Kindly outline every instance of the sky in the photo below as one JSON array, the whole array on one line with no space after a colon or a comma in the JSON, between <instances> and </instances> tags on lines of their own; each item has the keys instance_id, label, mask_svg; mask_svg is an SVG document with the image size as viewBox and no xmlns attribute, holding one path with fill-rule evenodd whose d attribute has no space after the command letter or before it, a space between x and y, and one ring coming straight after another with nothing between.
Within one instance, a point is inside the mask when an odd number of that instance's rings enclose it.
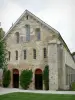
<instances>
[{"instance_id":1,"label":"sky","mask_svg":"<svg viewBox=\"0 0 75 100\"><path fill-rule=\"evenodd\" d=\"M28 10L44 21L51 26L60 32L61 35L68 46L71 52L74 52L75 50L75 9L74 11L75 7L75 0L0 0L0 18L1 26L4 30L6 32L8 31L12 24L13 23L15 22L26 9Z\"/></svg>"}]
</instances>

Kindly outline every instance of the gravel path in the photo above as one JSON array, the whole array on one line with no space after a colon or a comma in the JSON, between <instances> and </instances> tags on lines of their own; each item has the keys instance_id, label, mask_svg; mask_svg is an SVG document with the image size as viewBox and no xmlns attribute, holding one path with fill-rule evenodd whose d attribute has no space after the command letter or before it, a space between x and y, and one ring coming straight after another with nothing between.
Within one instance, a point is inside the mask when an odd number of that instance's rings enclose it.
<instances>
[{"instance_id":1,"label":"gravel path","mask_svg":"<svg viewBox=\"0 0 75 100\"><path fill-rule=\"evenodd\" d=\"M38 90L26 90L13 88L4 88L0 87L0 95L7 94L8 93L19 92L23 92L32 93L36 93L49 94L71 94L75 95L75 92L73 91L52 91L48 90L50 91Z\"/></svg>"}]
</instances>

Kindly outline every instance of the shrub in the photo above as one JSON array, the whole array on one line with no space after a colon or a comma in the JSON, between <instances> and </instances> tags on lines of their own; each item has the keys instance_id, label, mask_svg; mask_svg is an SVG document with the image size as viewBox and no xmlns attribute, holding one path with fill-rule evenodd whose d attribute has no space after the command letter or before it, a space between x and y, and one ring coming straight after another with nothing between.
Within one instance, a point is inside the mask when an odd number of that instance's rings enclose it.
<instances>
[{"instance_id":1,"label":"shrub","mask_svg":"<svg viewBox=\"0 0 75 100\"><path fill-rule=\"evenodd\" d=\"M24 70L21 72L20 79L20 84L23 89L27 89L32 81L32 73L33 75L32 70Z\"/></svg>"},{"instance_id":2,"label":"shrub","mask_svg":"<svg viewBox=\"0 0 75 100\"><path fill-rule=\"evenodd\" d=\"M75 91L75 83L74 81L71 85L71 90L74 91Z\"/></svg>"},{"instance_id":3,"label":"shrub","mask_svg":"<svg viewBox=\"0 0 75 100\"><path fill-rule=\"evenodd\" d=\"M43 73L43 78L46 91L47 90L49 90L49 67L50 66L46 65L44 70Z\"/></svg>"},{"instance_id":4,"label":"shrub","mask_svg":"<svg viewBox=\"0 0 75 100\"><path fill-rule=\"evenodd\" d=\"M3 85L4 87L8 87L10 83L11 78L11 74L9 70L8 70L4 72L3 77Z\"/></svg>"}]
</instances>

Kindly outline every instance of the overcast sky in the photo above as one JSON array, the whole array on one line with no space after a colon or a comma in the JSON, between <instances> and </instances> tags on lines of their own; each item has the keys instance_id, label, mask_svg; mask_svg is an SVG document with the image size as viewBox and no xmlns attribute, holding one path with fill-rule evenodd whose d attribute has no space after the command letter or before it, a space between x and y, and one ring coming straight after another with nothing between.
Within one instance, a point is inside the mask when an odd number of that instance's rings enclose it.
<instances>
[{"instance_id":1,"label":"overcast sky","mask_svg":"<svg viewBox=\"0 0 75 100\"><path fill-rule=\"evenodd\" d=\"M13 22L14 23L25 10L26 9L30 11L37 16L47 23L54 28L59 31L69 48L71 52L75 51L75 9L74 11L75 7L75 0L0 0L0 19L1 25L6 33L11 26Z\"/></svg>"}]
</instances>

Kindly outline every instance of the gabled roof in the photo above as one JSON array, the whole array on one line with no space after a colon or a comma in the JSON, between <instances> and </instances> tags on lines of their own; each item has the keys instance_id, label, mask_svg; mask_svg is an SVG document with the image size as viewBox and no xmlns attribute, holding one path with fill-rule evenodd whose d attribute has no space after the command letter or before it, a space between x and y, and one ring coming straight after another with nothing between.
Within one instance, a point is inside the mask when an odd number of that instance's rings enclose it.
<instances>
[{"instance_id":1,"label":"gabled roof","mask_svg":"<svg viewBox=\"0 0 75 100\"><path fill-rule=\"evenodd\" d=\"M67 47L66 48L74 61L75 63L75 61L67 45L63 39L59 32L46 23L36 16L29 11L27 10L26 9L23 13L17 20L13 25L8 31L2 40L6 38L7 36L12 30L16 25L23 17L23 16L27 15L26 14L31 16L39 22L45 26L53 32L57 34L59 36L57 37L61 37L59 38L63 41L63 45Z\"/></svg>"},{"instance_id":2,"label":"gabled roof","mask_svg":"<svg viewBox=\"0 0 75 100\"><path fill-rule=\"evenodd\" d=\"M10 29L9 29L4 38L7 37L7 36L16 25L23 17L24 15L25 17L25 14L32 16L32 17L42 24L48 28L52 31L58 34L59 34L59 32L46 23L39 18L37 17L29 11L27 10L26 9L23 13L17 20Z\"/></svg>"}]
</instances>

